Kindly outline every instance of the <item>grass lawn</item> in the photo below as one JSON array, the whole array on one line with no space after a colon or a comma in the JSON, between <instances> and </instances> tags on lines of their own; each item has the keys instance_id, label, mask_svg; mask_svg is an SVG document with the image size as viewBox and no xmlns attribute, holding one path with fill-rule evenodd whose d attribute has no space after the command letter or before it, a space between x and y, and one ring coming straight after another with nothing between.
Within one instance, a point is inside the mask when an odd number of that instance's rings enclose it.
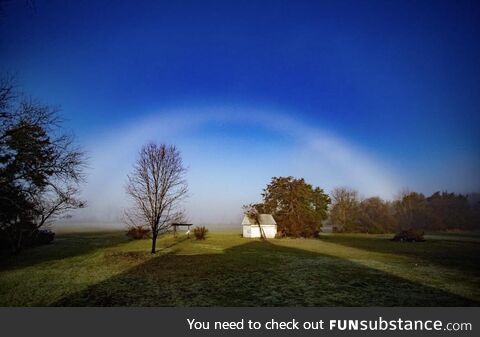
<instances>
[{"instance_id":1,"label":"grass lawn","mask_svg":"<svg viewBox=\"0 0 480 337\"><path fill-rule=\"evenodd\" d=\"M204 242L168 235L159 240L160 252L155 255L148 254L150 240L128 241L122 232L75 234L59 235L53 244L24 251L21 256L4 258L0 262L0 306L7 306L415 306L457 306L480 305L480 236L447 234L429 236L426 243L402 243L389 241L385 236L335 234L323 236L319 239L276 239L265 242L240 237L238 233L212 232Z\"/></svg>"}]
</instances>

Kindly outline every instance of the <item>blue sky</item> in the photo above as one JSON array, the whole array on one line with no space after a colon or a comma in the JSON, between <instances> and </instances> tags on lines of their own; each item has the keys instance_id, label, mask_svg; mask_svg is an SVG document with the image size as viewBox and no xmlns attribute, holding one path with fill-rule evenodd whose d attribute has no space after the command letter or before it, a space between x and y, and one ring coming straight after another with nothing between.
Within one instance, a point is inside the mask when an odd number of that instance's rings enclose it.
<instances>
[{"instance_id":1,"label":"blue sky","mask_svg":"<svg viewBox=\"0 0 480 337\"><path fill-rule=\"evenodd\" d=\"M145 141L154 140L177 144L182 151L189 173L191 197L185 207L193 220L200 222L235 222L243 203L255 201L272 175L302 176L327 190L346 185L358 188L363 196L378 195L391 199L400 189L409 188L428 193L444 189L460 192L480 191L480 110L480 7L476 1L72 1L36 1L36 11L29 8L24 1L13 1L4 5L4 16L0 18L0 71L14 73L25 91L43 101L61 106L69 128L73 130L92 157L89 181L84 190L91 206L78 216L99 221L113 221L124 199L123 184L138 147ZM211 211L213 202L220 211Z\"/></svg>"}]
</instances>

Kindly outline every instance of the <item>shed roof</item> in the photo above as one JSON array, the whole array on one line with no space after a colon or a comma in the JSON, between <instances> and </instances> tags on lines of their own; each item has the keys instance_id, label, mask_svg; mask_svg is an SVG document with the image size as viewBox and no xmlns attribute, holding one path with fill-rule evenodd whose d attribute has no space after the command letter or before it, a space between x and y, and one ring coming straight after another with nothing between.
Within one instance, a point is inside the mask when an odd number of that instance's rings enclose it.
<instances>
[{"instance_id":1,"label":"shed roof","mask_svg":"<svg viewBox=\"0 0 480 337\"><path fill-rule=\"evenodd\" d=\"M271 214L260 214L259 217L259 224L263 226L268 225L276 225L276 222ZM245 215L242 222L242 225L258 225L254 219L246 215Z\"/></svg>"}]
</instances>

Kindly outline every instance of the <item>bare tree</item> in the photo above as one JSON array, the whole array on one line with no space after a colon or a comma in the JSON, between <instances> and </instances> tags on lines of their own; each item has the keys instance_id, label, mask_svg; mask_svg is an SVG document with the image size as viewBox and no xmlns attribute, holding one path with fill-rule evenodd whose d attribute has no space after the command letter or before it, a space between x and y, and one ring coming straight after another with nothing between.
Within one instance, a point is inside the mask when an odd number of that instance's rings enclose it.
<instances>
[{"instance_id":1,"label":"bare tree","mask_svg":"<svg viewBox=\"0 0 480 337\"><path fill-rule=\"evenodd\" d=\"M142 147L132 173L128 175L126 191L133 201L133 206L125 212L125 220L129 225L138 226L149 226L151 231L152 241L151 254L156 253L156 243L158 235L167 231L173 222L182 217L183 213L179 207L181 201L186 197L188 189L185 177L186 170L183 165L180 153L174 145L169 146L162 144L150 143Z\"/></svg>"},{"instance_id":2,"label":"bare tree","mask_svg":"<svg viewBox=\"0 0 480 337\"><path fill-rule=\"evenodd\" d=\"M62 184L58 183L56 184L50 184L38 197L35 201L32 219L37 229L38 229L46 225L50 225L57 219L67 216L69 211L80 208L84 208L86 205L85 201L78 198L79 190L74 184Z\"/></svg>"},{"instance_id":3,"label":"bare tree","mask_svg":"<svg viewBox=\"0 0 480 337\"><path fill-rule=\"evenodd\" d=\"M338 226L342 228L343 231L356 231L358 224L358 213L359 207L358 192L352 189L344 187L340 187L333 190L331 194L332 202L332 206L330 210L330 219L334 226Z\"/></svg>"},{"instance_id":4,"label":"bare tree","mask_svg":"<svg viewBox=\"0 0 480 337\"><path fill-rule=\"evenodd\" d=\"M370 233L390 233L395 231L396 227L396 220L393 213L393 208L391 203L385 201L379 197L371 197L361 201L359 205L359 216L357 229L359 232Z\"/></svg>"},{"instance_id":5,"label":"bare tree","mask_svg":"<svg viewBox=\"0 0 480 337\"><path fill-rule=\"evenodd\" d=\"M254 204L250 203L252 204L245 205L242 207L244 211L244 213L249 219L253 220L255 224L259 226L260 235L262 240L266 240L266 235L264 229L261 225L260 220L260 214L261 216L260 210L262 209L263 205L259 204Z\"/></svg>"},{"instance_id":6,"label":"bare tree","mask_svg":"<svg viewBox=\"0 0 480 337\"><path fill-rule=\"evenodd\" d=\"M427 200L423 194L411 191L407 189L401 191L397 199L394 203L395 213L400 229L424 228L426 221L427 223L428 215Z\"/></svg>"}]
</instances>

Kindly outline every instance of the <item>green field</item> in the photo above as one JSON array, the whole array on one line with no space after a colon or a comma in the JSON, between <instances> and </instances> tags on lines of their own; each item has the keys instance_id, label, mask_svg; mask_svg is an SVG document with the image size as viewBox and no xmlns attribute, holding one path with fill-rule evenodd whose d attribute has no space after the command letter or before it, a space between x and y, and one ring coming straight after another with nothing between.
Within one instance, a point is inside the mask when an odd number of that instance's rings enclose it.
<instances>
[{"instance_id":1,"label":"green field","mask_svg":"<svg viewBox=\"0 0 480 337\"><path fill-rule=\"evenodd\" d=\"M389 241L386 236L336 234L323 236L319 239L275 239L266 242L243 238L237 233L211 232L204 242L183 236L176 239L169 234L159 240L160 253L152 256L148 253L150 240L130 241L120 232L109 233L60 234L53 244L26 250L20 256L4 258L0 262L0 306L463 306L480 305L480 237L476 235L445 234L428 236L428 241L421 243L402 243Z\"/></svg>"}]
</instances>

